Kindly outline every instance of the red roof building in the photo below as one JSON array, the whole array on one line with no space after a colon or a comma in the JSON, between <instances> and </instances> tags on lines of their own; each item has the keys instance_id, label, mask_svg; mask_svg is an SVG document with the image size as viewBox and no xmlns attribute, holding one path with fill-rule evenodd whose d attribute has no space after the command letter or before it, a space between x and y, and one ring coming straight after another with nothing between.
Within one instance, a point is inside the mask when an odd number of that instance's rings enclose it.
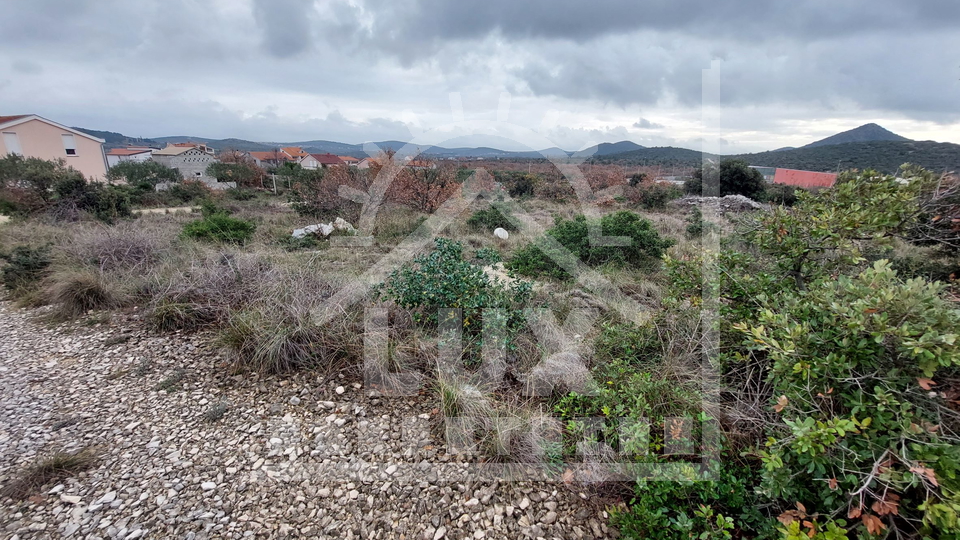
<instances>
[{"instance_id":1,"label":"red roof building","mask_svg":"<svg viewBox=\"0 0 960 540\"><path fill-rule=\"evenodd\" d=\"M805 189L812 189L832 187L837 180L837 174L833 173L826 173L777 168L776 170L773 182L777 184L791 185Z\"/></svg>"}]
</instances>

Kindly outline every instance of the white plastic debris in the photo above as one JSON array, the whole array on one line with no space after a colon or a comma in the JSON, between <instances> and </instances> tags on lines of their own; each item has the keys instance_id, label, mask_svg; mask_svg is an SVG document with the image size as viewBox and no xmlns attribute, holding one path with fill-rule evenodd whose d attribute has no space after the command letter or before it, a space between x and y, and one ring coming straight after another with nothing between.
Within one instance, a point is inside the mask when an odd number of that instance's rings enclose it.
<instances>
[{"instance_id":1,"label":"white plastic debris","mask_svg":"<svg viewBox=\"0 0 960 540\"><path fill-rule=\"evenodd\" d=\"M509 234L508 231L503 228L498 228L494 230L493 235L502 240L505 240L509 238Z\"/></svg>"}]
</instances>

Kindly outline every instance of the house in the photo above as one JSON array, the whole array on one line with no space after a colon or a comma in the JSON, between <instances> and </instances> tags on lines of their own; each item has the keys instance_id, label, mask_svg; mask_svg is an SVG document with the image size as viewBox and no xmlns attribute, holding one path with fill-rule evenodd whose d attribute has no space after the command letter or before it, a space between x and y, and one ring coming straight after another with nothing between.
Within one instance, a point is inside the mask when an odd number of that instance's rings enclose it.
<instances>
[{"instance_id":1,"label":"house","mask_svg":"<svg viewBox=\"0 0 960 540\"><path fill-rule=\"evenodd\" d=\"M282 149L278 149L270 151L253 151L249 153L258 166L266 168L269 167L277 167L282 165L287 162L295 162L298 160Z\"/></svg>"},{"instance_id":2,"label":"house","mask_svg":"<svg viewBox=\"0 0 960 540\"><path fill-rule=\"evenodd\" d=\"M374 158L368 157L360 161L356 166L360 169L369 169L373 165L380 163Z\"/></svg>"},{"instance_id":3,"label":"house","mask_svg":"<svg viewBox=\"0 0 960 540\"><path fill-rule=\"evenodd\" d=\"M837 178L837 174L833 173L826 173L777 168L773 182L777 184L791 185L805 189L813 189L829 187L833 186Z\"/></svg>"},{"instance_id":4,"label":"house","mask_svg":"<svg viewBox=\"0 0 960 540\"><path fill-rule=\"evenodd\" d=\"M16 116L0 116L0 156L13 154L50 160L64 160L66 165L75 169L91 180L102 180L106 177L107 162L102 147L104 140L35 115L18 115Z\"/></svg>"},{"instance_id":5,"label":"house","mask_svg":"<svg viewBox=\"0 0 960 540\"><path fill-rule=\"evenodd\" d=\"M359 159L351 156L337 156L343 163L349 166L355 166L359 165L360 161Z\"/></svg>"},{"instance_id":6,"label":"house","mask_svg":"<svg viewBox=\"0 0 960 540\"><path fill-rule=\"evenodd\" d=\"M282 147L281 150L296 161L298 161L308 155L308 152L304 151L301 147Z\"/></svg>"},{"instance_id":7,"label":"house","mask_svg":"<svg viewBox=\"0 0 960 540\"><path fill-rule=\"evenodd\" d=\"M343 161L337 156L332 154L327 153L325 154L308 154L299 161L301 166L306 169L310 169L327 168L331 166L345 165Z\"/></svg>"},{"instance_id":8,"label":"house","mask_svg":"<svg viewBox=\"0 0 960 540\"><path fill-rule=\"evenodd\" d=\"M216 189L224 189L230 187L235 187L235 183L229 182L218 182L216 178L208 176L205 171L210 164L218 162L216 157L207 152L206 148L201 145L192 145L172 144L163 149L154 151L152 156L153 160L166 166L179 170L185 180L202 181L210 187Z\"/></svg>"},{"instance_id":9,"label":"house","mask_svg":"<svg viewBox=\"0 0 960 540\"><path fill-rule=\"evenodd\" d=\"M131 147L124 148L115 148L110 150L106 153L107 167L111 168L121 162L129 162L127 161L141 162L150 160L155 149L148 147Z\"/></svg>"},{"instance_id":10,"label":"house","mask_svg":"<svg viewBox=\"0 0 960 540\"><path fill-rule=\"evenodd\" d=\"M184 143L175 143L167 146L171 146L179 148L195 148L207 154L211 155L215 155L215 150L205 144L201 143L186 142Z\"/></svg>"}]
</instances>

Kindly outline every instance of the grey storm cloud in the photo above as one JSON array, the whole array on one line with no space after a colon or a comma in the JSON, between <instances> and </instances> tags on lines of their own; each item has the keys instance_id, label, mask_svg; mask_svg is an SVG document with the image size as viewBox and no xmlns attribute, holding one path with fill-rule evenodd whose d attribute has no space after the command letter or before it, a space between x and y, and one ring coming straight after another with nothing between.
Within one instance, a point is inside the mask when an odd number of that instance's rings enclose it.
<instances>
[{"instance_id":1,"label":"grey storm cloud","mask_svg":"<svg viewBox=\"0 0 960 540\"><path fill-rule=\"evenodd\" d=\"M285 58L296 56L309 48L312 42L310 23L313 4L312 0L253 0L254 10L254 15L262 31L265 50L274 57Z\"/></svg>"},{"instance_id":2,"label":"grey storm cloud","mask_svg":"<svg viewBox=\"0 0 960 540\"><path fill-rule=\"evenodd\" d=\"M662 129L666 127L662 124L656 123L649 120L645 118L640 118L640 120L633 124L633 127L637 129Z\"/></svg>"},{"instance_id":3,"label":"grey storm cloud","mask_svg":"<svg viewBox=\"0 0 960 540\"><path fill-rule=\"evenodd\" d=\"M858 118L876 115L918 122L946 124L960 121L960 2L953 0L832 0L719 2L715 0L488 0L482 3L443 0L144 0L133 7L129 0L32 0L5 2L0 20L0 70L4 108L88 118L103 117L124 126L140 121L168 125L164 118L193 123L210 135L256 131L304 133L314 128L370 140L402 130L402 111L449 116L448 92L514 93L514 103L531 107L530 118L559 107L577 110L583 123L569 130L570 140L596 135L640 137L665 127L636 115L639 108L677 129L690 123L665 116L660 108L698 117L698 110L717 107L731 112L721 117L746 131L802 118ZM149 114L149 109L176 106L183 109ZM83 96L67 88L74 86L87 90ZM343 109L343 118L329 115Z\"/></svg>"}]
</instances>

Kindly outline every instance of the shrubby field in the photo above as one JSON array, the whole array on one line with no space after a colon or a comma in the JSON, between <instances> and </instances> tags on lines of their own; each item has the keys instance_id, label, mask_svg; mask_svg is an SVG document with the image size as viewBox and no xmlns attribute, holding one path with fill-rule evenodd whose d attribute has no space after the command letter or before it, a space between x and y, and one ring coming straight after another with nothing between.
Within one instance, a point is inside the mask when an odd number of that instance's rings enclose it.
<instances>
[{"instance_id":1,"label":"shrubby field","mask_svg":"<svg viewBox=\"0 0 960 540\"><path fill-rule=\"evenodd\" d=\"M281 170L276 195L254 174L237 189L219 193L179 180L164 192L153 189L169 172L155 169L120 171L112 184L93 184L58 163L8 158L0 161L0 210L14 219L0 228L1 280L9 300L43 318L103 320L116 310L137 311L155 332L213 330L233 362L216 369L286 373L296 369L345 374L389 387L405 373L424 374L419 387L446 417L475 419L468 434L479 461L539 465L567 483L589 481L620 503L611 505L613 524L628 538L945 538L960 534L960 351L956 280L960 265L960 189L955 179L907 166L896 177L871 171L847 171L833 188L810 193L767 187L739 162L696 173L685 191L712 195L745 194L769 205L752 212L723 212L711 205L671 205L684 191L614 167L596 166L585 175L597 199L583 206L571 186L543 171L402 170L391 185L376 187L378 169ZM362 199L345 200L343 188L382 198L366 247L341 247L342 236L292 238L293 229L339 217L357 225L364 219ZM375 278L358 302L338 304L339 315L320 325L315 312L418 232L429 233L408 256ZM365 308L387 309L389 346L378 364L364 368ZM439 208L478 189L483 193L449 224L432 227ZM199 213L134 215L136 207L201 206ZM461 342L456 358L448 357L451 335ZM499 226L513 232L501 241L490 232ZM620 238L619 245L599 243L600 236Z\"/></svg>"}]
</instances>

